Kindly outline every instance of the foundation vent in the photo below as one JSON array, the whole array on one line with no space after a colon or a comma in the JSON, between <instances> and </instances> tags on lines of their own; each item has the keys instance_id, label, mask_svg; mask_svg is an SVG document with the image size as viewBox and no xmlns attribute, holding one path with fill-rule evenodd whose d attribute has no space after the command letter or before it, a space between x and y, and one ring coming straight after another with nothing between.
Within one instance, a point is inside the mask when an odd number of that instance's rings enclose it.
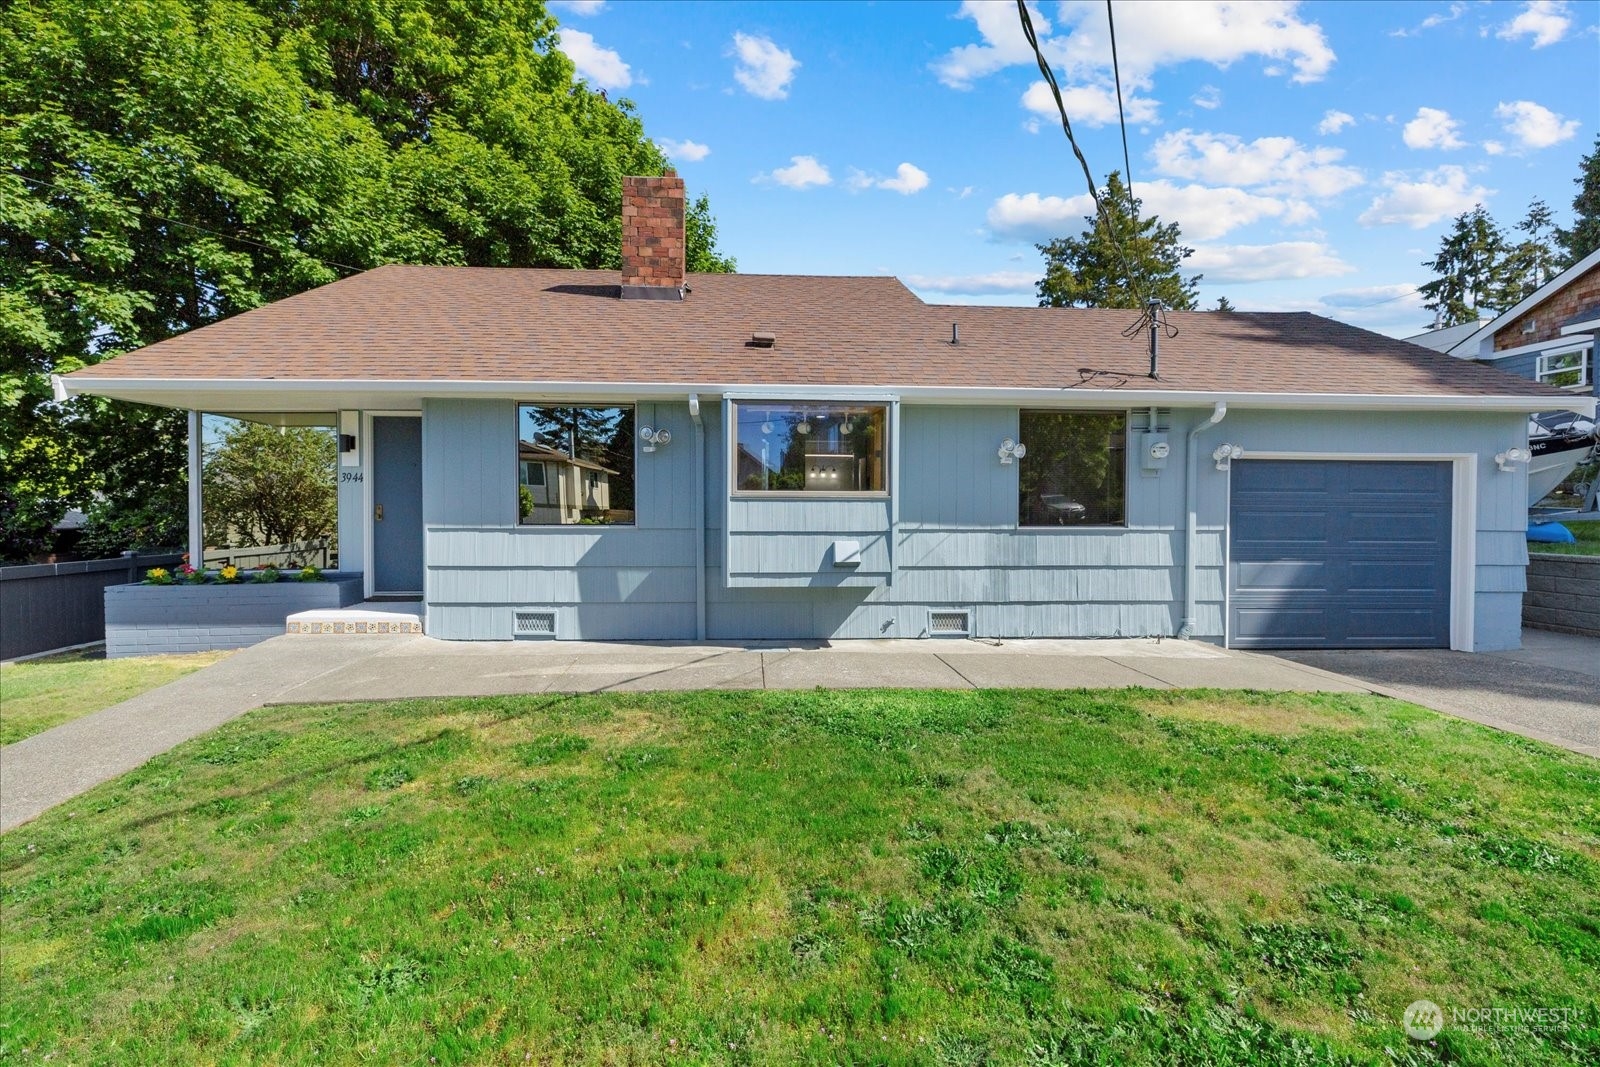
<instances>
[{"instance_id":1,"label":"foundation vent","mask_svg":"<svg viewBox=\"0 0 1600 1067\"><path fill-rule=\"evenodd\" d=\"M935 610L930 612L929 633L933 636L968 636L971 630L970 612L966 610Z\"/></svg>"},{"instance_id":2,"label":"foundation vent","mask_svg":"<svg viewBox=\"0 0 1600 1067\"><path fill-rule=\"evenodd\" d=\"M514 637L518 639L553 639L556 635L556 610L523 609L515 611Z\"/></svg>"}]
</instances>

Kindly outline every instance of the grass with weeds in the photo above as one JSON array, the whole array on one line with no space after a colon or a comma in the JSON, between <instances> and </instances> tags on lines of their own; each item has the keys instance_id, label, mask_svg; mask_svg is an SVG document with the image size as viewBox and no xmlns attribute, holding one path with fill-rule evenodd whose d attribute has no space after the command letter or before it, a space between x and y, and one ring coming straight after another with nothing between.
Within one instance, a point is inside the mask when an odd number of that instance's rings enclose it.
<instances>
[{"instance_id":1,"label":"grass with weeds","mask_svg":"<svg viewBox=\"0 0 1600 1067\"><path fill-rule=\"evenodd\" d=\"M9 744L75 718L106 708L216 662L228 652L208 652L106 660L102 649L76 651L17 663L0 664L0 744Z\"/></svg>"},{"instance_id":2,"label":"grass with weeds","mask_svg":"<svg viewBox=\"0 0 1600 1067\"><path fill-rule=\"evenodd\" d=\"M1574 535L1575 541L1571 543L1528 542L1528 550L1532 553L1550 553L1568 555L1600 555L1600 521L1594 520L1567 521L1564 525Z\"/></svg>"},{"instance_id":3,"label":"grass with weeds","mask_svg":"<svg viewBox=\"0 0 1600 1067\"><path fill-rule=\"evenodd\" d=\"M1560 1064L1600 1062L1600 766L1588 759L1373 696L1189 692L822 691L553 696L261 709L0 838L0 1059L85 1063L810 1063L1106 1065ZM1431 1043L1407 1039L1401 1012L1419 998L1442 1005L1447 1025ZM1536 1024L1450 1021L1455 1009L1548 1010Z\"/></svg>"}]
</instances>

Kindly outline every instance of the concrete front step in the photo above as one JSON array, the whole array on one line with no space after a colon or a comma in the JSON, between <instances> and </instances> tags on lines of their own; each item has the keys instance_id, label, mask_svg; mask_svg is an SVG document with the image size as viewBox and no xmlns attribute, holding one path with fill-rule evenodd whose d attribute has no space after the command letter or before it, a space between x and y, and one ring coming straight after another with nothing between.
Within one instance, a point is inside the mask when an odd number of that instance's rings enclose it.
<instances>
[{"instance_id":1,"label":"concrete front step","mask_svg":"<svg viewBox=\"0 0 1600 1067\"><path fill-rule=\"evenodd\" d=\"M310 610L289 615L286 620L286 633L293 635L420 635L424 632L422 613L415 611L392 610L386 605L382 608L364 605L350 608ZM417 605L405 604L396 607L412 608Z\"/></svg>"}]
</instances>

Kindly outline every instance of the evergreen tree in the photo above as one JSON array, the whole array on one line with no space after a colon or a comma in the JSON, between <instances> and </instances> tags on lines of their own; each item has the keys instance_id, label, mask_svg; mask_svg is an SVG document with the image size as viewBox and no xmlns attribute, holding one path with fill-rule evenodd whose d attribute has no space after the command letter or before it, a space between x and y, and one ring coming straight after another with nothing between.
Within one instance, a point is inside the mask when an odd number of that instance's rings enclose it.
<instances>
[{"instance_id":1,"label":"evergreen tree","mask_svg":"<svg viewBox=\"0 0 1600 1067\"><path fill-rule=\"evenodd\" d=\"M1510 248L1504 266L1504 291L1498 295L1497 303L1501 308L1510 307L1549 281L1559 270L1560 257L1553 244L1555 230L1553 212L1541 199L1535 198L1530 204L1527 214L1515 229L1526 236Z\"/></svg>"},{"instance_id":2,"label":"evergreen tree","mask_svg":"<svg viewBox=\"0 0 1600 1067\"><path fill-rule=\"evenodd\" d=\"M1131 196L1119 172L1112 171L1099 195L1107 217L1086 216L1087 227L1079 236L1059 238L1037 246L1046 260L1046 272L1037 287L1040 307L1086 307L1142 309L1149 298L1159 299L1165 307L1180 310L1196 309L1199 275L1186 279L1180 265L1194 250L1183 245L1177 223L1162 224L1155 215L1136 218L1141 202Z\"/></svg>"},{"instance_id":3,"label":"evergreen tree","mask_svg":"<svg viewBox=\"0 0 1600 1067\"><path fill-rule=\"evenodd\" d=\"M1425 298L1423 306L1435 312L1435 328L1447 327L1489 316L1508 306L1507 259L1510 250L1506 236L1481 204L1456 217L1451 230L1442 240L1438 254L1424 265L1433 271L1434 279L1418 288Z\"/></svg>"},{"instance_id":4,"label":"evergreen tree","mask_svg":"<svg viewBox=\"0 0 1600 1067\"><path fill-rule=\"evenodd\" d=\"M1572 203L1574 219L1571 229L1557 229L1554 236L1566 253L1563 268L1571 266L1600 247L1600 135L1597 135L1594 150L1580 160L1580 172L1573 182L1580 188Z\"/></svg>"},{"instance_id":5,"label":"evergreen tree","mask_svg":"<svg viewBox=\"0 0 1600 1067\"><path fill-rule=\"evenodd\" d=\"M1220 296L1217 301L1217 304L1213 311L1221 313L1231 313L1237 310L1225 296Z\"/></svg>"}]
</instances>

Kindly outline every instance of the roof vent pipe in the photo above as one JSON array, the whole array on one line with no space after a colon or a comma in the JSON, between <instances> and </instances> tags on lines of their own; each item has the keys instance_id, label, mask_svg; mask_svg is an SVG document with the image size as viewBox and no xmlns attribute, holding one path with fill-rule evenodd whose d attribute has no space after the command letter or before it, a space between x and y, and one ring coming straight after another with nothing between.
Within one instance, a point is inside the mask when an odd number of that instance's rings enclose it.
<instances>
[{"instance_id":1,"label":"roof vent pipe","mask_svg":"<svg viewBox=\"0 0 1600 1067\"><path fill-rule=\"evenodd\" d=\"M950 344L955 345L959 344L959 339L958 324L953 322L951 332Z\"/></svg>"}]
</instances>

